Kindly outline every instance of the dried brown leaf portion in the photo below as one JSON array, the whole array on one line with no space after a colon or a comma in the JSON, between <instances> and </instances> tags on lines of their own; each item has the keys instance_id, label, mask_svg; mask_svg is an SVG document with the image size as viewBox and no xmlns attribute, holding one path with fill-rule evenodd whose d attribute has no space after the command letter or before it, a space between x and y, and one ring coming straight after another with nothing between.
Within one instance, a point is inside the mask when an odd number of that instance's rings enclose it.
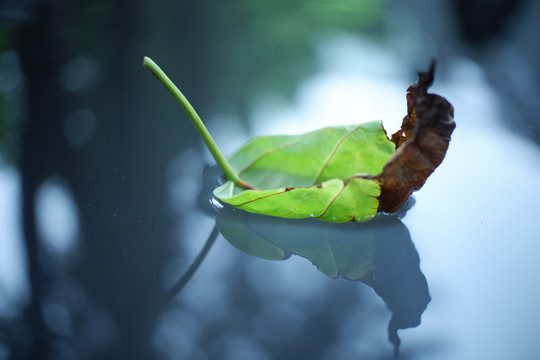
<instances>
[{"instance_id":1,"label":"dried brown leaf portion","mask_svg":"<svg viewBox=\"0 0 540 360\"><path fill-rule=\"evenodd\" d=\"M453 106L444 98L438 95L426 92L433 82L435 67L435 62L433 61L428 72L418 74L418 81L408 89L407 98L407 114L403 121L401 129L392 135L391 139L396 145L397 149L384 168L382 173L377 177L383 184L380 199L380 210L387 212L394 212L404 203L413 192L421 188L427 179L443 160L448 147L451 135L455 127Z\"/></svg>"},{"instance_id":2,"label":"dried brown leaf portion","mask_svg":"<svg viewBox=\"0 0 540 360\"><path fill-rule=\"evenodd\" d=\"M410 86L407 90L406 99L407 97L407 114L404 118L400 130L393 134L390 140L395 143L397 148L403 144L407 140L411 138L413 134L413 130L416 122L416 112L414 109L414 100L413 95L415 91L414 86Z\"/></svg>"}]
</instances>

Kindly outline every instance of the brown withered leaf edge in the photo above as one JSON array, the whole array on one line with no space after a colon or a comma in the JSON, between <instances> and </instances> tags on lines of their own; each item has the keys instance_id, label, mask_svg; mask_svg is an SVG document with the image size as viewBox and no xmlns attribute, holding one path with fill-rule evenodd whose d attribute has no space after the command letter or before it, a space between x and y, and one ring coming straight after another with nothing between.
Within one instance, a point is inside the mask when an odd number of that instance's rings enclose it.
<instances>
[{"instance_id":1,"label":"brown withered leaf edge","mask_svg":"<svg viewBox=\"0 0 540 360\"><path fill-rule=\"evenodd\" d=\"M407 89L407 114L403 120L401 129L392 135L391 139L396 145L396 151L389 160L381 174L375 177L383 183L380 200L379 210L388 213L393 212L403 205L412 193L422 187L426 180L442 161L447 151L451 135L456 126L454 120L454 108L446 99L438 95L427 93L428 88L433 84L435 66L435 62L433 59L429 71L424 73L418 72L418 81Z\"/></svg>"}]
</instances>

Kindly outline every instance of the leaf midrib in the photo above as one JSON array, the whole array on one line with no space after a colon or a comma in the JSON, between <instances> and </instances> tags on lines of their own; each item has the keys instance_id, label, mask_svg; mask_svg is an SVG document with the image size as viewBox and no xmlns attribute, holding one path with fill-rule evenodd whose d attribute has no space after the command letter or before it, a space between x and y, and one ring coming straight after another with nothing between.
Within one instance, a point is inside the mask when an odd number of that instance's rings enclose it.
<instances>
[{"instance_id":1,"label":"leaf midrib","mask_svg":"<svg viewBox=\"0 0 540 360\"><path fill-rule=\"evenodd\" d=\"M356 130L361 129L363 130L361 124L350 131L348 132L337 142L332 151L319 171L312 185L315 185L319 183L319 180L322 174L328 165L329 163L335 155L340 146L344 143L347 138L353 134Z\"/></svg>"}]
</instances>

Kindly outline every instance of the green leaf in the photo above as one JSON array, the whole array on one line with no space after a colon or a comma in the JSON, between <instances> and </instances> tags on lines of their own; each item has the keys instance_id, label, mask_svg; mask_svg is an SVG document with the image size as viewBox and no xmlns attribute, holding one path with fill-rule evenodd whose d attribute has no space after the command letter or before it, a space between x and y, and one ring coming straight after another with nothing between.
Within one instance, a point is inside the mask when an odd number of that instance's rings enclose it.
<instances>
[{"instance_id":1,"label":"green leaf","mask_svg":"<svg viewBox=\"0 0 540 360\"><path fill-rule=\"evenodd\" d=\"M331 127L297 136L270 136L257 138L247 144L227 161L198 115L186 98L161 69L150 58L145 57L143 63L174 96L186 112L228 181L214 191L215 196L224 202L249 212L294 219L311 217L330 222L365 221L374 217L378 211L394 212L404 205L412 192L421 188L428 177L443 160L453 131L455 127L453 106L443 97L426 92L433 82L435 67L434 59L427 73L418 73L418 81L407 89L407 114L403 120L401 129L389 140L380 122L372 122L356 126Z\"/></svg>"},{"instance_id":2,"label":"green leaf","mask_svg":"<svg viewBox=\"0 0 540 360\"><path fill-rule=\"evenodd\" d=\"M215 196L224 202L249 212L294 219L312 217L331 222L364 221L372 218L378 211L381 183L370 176L380 174L394 151L396 145L388 139L380 121L374 121L354 126L329 127L297 136L268 136L256 138L246 144L229 159L229 163L241 178L258 190L245 190L233 181L229 181L214 191Z\"/></svg>"}]
</instances>

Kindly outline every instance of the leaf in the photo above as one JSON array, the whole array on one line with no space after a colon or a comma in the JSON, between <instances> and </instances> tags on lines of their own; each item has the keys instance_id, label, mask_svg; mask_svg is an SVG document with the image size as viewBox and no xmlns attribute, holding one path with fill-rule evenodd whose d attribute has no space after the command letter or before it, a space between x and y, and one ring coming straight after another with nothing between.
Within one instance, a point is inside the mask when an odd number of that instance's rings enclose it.
<instances>
[{"instance_id":1,"label":"leaf","mask_svg":"<svg viewBox=\"0 0 540 360\"><path fill-rule=\"evenodd\" d=\"M369 222L364 223L332 224L309 219L297 220L283 219L248 213L231 207L221 208L216 217L216 223L220 232L227 241L240 250L250 255L265 259L284 260L293 255L301 256L311 261L319 271L332 278L342 277L349 280L360 281L373 288L378 295L383 299L392 312L392 317L388 325L389 339L397 347L400 341L397 335L397 330L419 325L422 314L430 300L427 282L419 267L419 259L407 229L397 216L379 215Z\"/></svg>"},{"instance_id":2,"label":"leaf","mask_svg":"<svg viewBox=\"0 0 540 360\"><path fill-rule=\"evenodd\" d=\"M212 138L202 121L186 98L159 67L146 56L143 63L164 85L175 97L185 110L213 156L229 181L216 189L213 194L222 201L249 212L294 219L311 217L330 222L365 221L374 217L378 211L394 212L406 202L412 192L419 189L445 156L451 134L455 128L452 105L441 96L426 92L433 81L435 64L434 60L427 73L419 73L419 80L407 90L407 112L400 130L389 140L380 122L372 122L355 126L330 127L298 136L271 136L256 138L245 145L227 161Z\"/></svg>"},{"instance_id":3,"label":"leaf","mask_svg":"<svg viewBox=\"0 0 540 360\"><path fill-rule=\"evenodd\" d=\"M213 192L221 201L250 212L294 219L312 217L331 222L363 221L372 218L378 211L381 182L365 176L369 174L379 174L394 152L395 144L388 139L380 121L376 121L354 126L329 127L305 134L294 136L269 136L256 138L246 144L229 159L229 163L242 179L259 190L245 190L230 180Z\"/></svg>"},{"instance_id":4,"label":"leaf","mask_svg":"<svg viewBox=\"0 0 540 360\"><path fill-rule=\"evenodd\" d=\"M257 138L248 143L230 158L230 165L246 182L257 189L245 189L230 180L213 193L222 201L249 212L294 219L311 217L330 222L364 221L373 218L379 210L389 213L394 212L405 203L413 191L420 189L430 175L443 160L455 125L452 105L441 96L427 93L427 89L433 82L435 62L426 73L419 73L419 81L407 90L407 113L400 129L389 140L380 122L373 122L352 127L332 127L297 136L274 136Z\"/></svg>"}]
</instances>

